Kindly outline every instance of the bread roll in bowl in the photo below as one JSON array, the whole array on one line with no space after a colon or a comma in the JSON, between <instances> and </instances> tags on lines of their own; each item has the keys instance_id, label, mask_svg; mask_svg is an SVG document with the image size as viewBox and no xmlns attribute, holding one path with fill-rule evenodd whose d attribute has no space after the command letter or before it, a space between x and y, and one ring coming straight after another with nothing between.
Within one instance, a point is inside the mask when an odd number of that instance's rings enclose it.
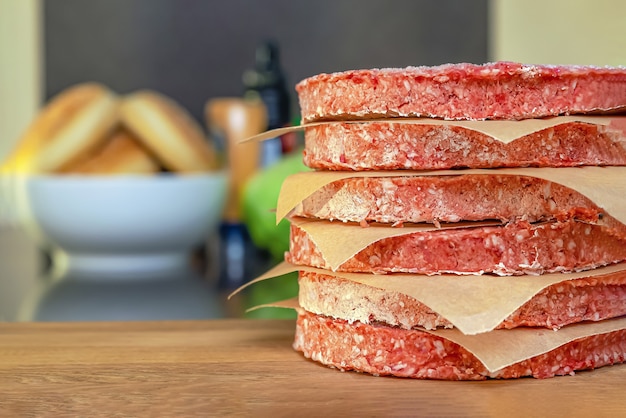
<instances>
[{"instance_id":1,"label":"bread roll in bowl","mask_svg":"<svg viewBox=\"0 0 626 418\"><path fill-rule=\"evenodd\" d=\"M104 142L109 134L118 123L119 102L117 96L110 90L101 84L89 82L76 85L65 90L53 98L41 111L33 121L19 140L17 146L5 164L5 170L27 173L49 173L58 171L79 161Z\"/></svg>"},{"instance_id":2,"label":"bread roll in bowl","mask_svg":"<svg viewBox=\"0 0 626 418\"><path fill-rule=\"evenodd\" d=\"M179 172L197 172L212 171L218 168L215 152L208 142L199 124L178 103L156 92L146 90L131 94L124 99L121 108L121 118L124 125L129 128L158 159L161 164L170 171Z\"/></svg>"},{"instance_id":3,"label":"bread roll in bowl","mask_svg":"<svg viewBox=\"0 0 626 418\"><path fill-rule=\"evenodd\" d=\"M63 170L62 173L73 174L100 175L143 174L153 174L159 171L160 167L156 161L134 135L122 126L111 134L104 145L93 154L75 164Z\"/></svg>"}]
</instances>

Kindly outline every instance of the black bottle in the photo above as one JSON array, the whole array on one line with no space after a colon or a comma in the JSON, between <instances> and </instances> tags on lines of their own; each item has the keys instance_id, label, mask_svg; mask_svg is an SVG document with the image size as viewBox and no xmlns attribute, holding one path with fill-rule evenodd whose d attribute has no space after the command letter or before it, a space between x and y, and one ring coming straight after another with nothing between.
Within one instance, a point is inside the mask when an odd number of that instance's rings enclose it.
<instances>
[{"instance_id":1,"label":"black bottle","mask_svg":"<svg viewBox=\"0 0 626 418\"><path fill-rule=\"evenodd\" d=\"M268 129L273 129L285 126L290 123L290 96L287 90L285 76L280 64L279 49L276 43L272 41L265 41L257 48L255 56L255 68L244 72L243 79L245 90L245 97L260 97L267 109L268 115ZM270 139L263 142L262 147L260 166L266 167L278 161L284 153L289 152L293 146L290 142L288 137Z\"/></svg>"}]
</instances>

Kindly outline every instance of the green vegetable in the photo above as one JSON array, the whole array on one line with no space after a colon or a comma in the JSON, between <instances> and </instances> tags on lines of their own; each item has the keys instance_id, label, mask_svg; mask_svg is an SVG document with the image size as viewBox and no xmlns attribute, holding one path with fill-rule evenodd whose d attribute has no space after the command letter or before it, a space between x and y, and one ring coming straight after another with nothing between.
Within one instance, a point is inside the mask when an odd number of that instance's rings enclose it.
<instances>
[{"instance_id":1,"label":"green vegetable","mask_svg":"<svg viewBox=\"0 0 626 418\"><path fill-rule=\"evenodd\" d=\"M267 250L271 256L274 263L281 262L284 258L284 253L289 249L289 221L283 220L276 226L275 210L281 186L285 178L292 174L309 170L302 162L302 152L294 152L275 164L260 172L250 179L243 190L241 210L243 221L246 225L253 243L259 248ZM298 291L297 278L297 272L284 276L257 283L248 288L245 293L246 305L251 307L291 298L297 296ZM249 313L245 316L252 318L271 318L276 319L295 318L296 314L293 310L281 308L263 308Z\"/></svg>"},{"instance_id":2,"label":"green vegetable","mask_svg":"<svg viewBox=\"0 0 626 418\"><path fill-rule=\"evenodd\" d=\"M253 242L258 248L268 250L275 261L282 261L284 252L288 250L289 242L289 224L287 220L283 220L276 226L275 210L281 186L285 178L294 173L308 170L302 162L302 152L294 152L275 164L260 172L251 178L244 188L241 206L243 221L247 227Z\"/></svg>"},{"instance_id":3,"label":"green vegetable","mask_svg":"<svg viewBox=\"0 0 626 418\"><path fill-rule=\"evenodd\" d=\"M247 289L245 297L246 306L252 307L287 299L297 296L298 292L297 276L298 272L294 272L287 275L256 283ZM246 313L246 317L260 319L292 319L296 318L296 313L293 309L267 307L259 309Z\"/></svg>"}]
</instances>

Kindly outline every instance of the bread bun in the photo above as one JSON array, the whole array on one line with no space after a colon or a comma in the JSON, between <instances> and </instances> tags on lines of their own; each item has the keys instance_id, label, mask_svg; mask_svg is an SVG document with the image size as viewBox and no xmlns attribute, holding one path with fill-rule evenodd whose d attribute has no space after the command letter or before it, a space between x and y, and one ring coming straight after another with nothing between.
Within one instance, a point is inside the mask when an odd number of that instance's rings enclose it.
<instances>
[{"instance_id":1,"label":"bread bun","mask_svg":"<svg viewBox=\"0 0 626 418\"><path fill-rule=\"evenodd\" d=\"M182 107L172 100L154 91L139 91L125 98L121 107L121 117L123 122L159 160L164 167L174 172L195 172L215 170L217 166L216 156L200 126Z\"/></svg>"},{"instance_id":2,"label":"bread bun","mask_svg":"<svg viewBox=\"0 0 626 418\"><path fill-rule=\"evenodd\" d=\"M73 165L63 170L63 173L101 175L136 174L152 174L159 171L159 166L155 160L141 144L135 136L125 128L121 127L114 131L103 146L96 153Z\"/></svg>"},{"instance_id":3,"label":"bread bun","mask_svg":"<svg viewBox=\"0 0 626 418\"><path fill-rule=\"evenodd\" d=\"M12 171L31 173L45 173L57 171L80 160L101 144L118 122L118 99L112 91L97 83L84 83L70 87L53 98L42 110L19 140L16 148L5 165Z\"/></svg>"}]
</instances>

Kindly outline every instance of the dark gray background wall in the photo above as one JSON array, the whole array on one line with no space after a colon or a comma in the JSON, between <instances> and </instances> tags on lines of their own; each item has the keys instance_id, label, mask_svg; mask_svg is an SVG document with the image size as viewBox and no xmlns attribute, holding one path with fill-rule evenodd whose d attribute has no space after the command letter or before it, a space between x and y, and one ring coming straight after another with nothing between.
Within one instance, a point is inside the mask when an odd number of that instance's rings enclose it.
<instances>
[{"instance_id":1,"label":"dark gray background wall","mask_svg":"<svg viewBox=\"0 0 626 418\"><path fill-rule=\"evenodd\" d=\"M122 94L142 87L156 89L179 101L201 120L204 103L210 97L242 95L242 73L253 66L255 47L269 37L279 42L283 67L291 90L297 81L317 73L362 68L434 65L449 62L468 62L481 63L487 61L487 0L377 0L324 0L308 1L286 0L223 0L48 0L44 3L46 98L70 85L87 80L100 81ZM293 110L298 111L293 91Z\"/></svg>"}]
</instances>

